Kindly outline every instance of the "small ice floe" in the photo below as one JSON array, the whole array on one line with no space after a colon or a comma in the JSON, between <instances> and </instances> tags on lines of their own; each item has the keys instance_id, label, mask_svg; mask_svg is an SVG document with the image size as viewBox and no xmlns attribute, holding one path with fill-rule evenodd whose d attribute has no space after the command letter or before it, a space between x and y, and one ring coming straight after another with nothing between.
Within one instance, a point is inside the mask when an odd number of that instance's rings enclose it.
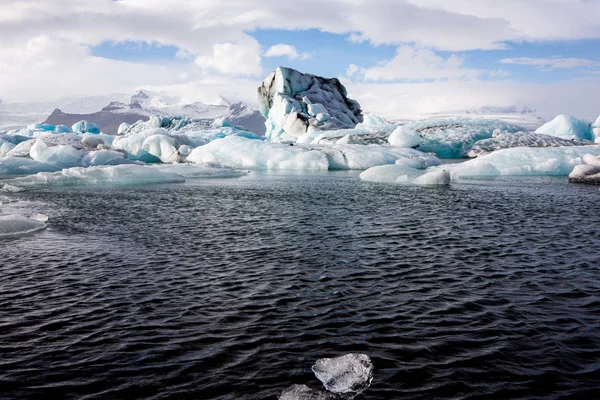
<instances>
[{"instance_id":1,"label":"small ice floe","mask_svg":"<svg viewBox=\"0 0 600 400\"><path fill-rule=\"evenodd\" d=\"M34 214L29 217L31 219L45 223L47 222L49 218L47 215L37 213L39 214Z\"/></svg>"},{"instance_id":2,"label":"small ice floe","mask_svg":"<svg viewBox=\"0 0 600 400\"><path fill-rule=\"evenodd\" d=\"M585 164L575 166L573 170L569 175L569 182L576 183L582 183L587 184L600 185L600 156L598 157L594 156L590 154L583 155L583 160Z\"/></svg>"},{"instance_id":3,"label":"small ice floe","mask_svg":"<svg viewBox=\"0 0 600 400\"><path fill-rule=\"evenodd\" d=\"M329 393L325 392L319 391L312 389L305 385L295 384L286 389L284 389L279 397L279 400L333 400L336 398Z\"/></svg>"},{"instance_id":4,"label":"small ice floe","mask_svg":"<svg viewBox=\"0 0 600 400\"><path fill-rule=\"evenodd\" d=\"M344 398L351 399L365 391L370 385L373 378L373 365L370 358L364 354L349 354L335 358L326 358L320 359L312 366L312 370L328 391L340 395Z\"/></svg>"},{"instance_id":5,"label":"small ice floe","mask_svg":"<svg viewBox=\"0 0 600 400\"><path fill-rule=\"evenodd\" d=\"M22 188L17 186L8 184L4 184L0 190L0 191L12 193L15 193L24 191L25 189Z\"/></svg>"},{"instance_id":6,"label":"small ice floe","mask_svg":"<svg viewBox=\"0 0 600 400\"><path fill-rule=\"evenodd\" d=\"M44 229L47 227L46 223L35 219L19 215L7 215L3 216L0 216L0 238L15 236L31 233Z\"/></svg>"}]
</instances>

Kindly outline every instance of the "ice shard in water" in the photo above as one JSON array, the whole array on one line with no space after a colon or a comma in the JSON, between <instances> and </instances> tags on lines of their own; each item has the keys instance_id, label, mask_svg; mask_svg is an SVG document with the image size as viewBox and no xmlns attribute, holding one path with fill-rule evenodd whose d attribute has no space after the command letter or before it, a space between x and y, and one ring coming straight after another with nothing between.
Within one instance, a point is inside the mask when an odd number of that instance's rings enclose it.
<instances>
[{"instance_id":1,"label":"ice shard in water","mask_svg":"<svg viewBox=\"0 0 600 400\"><path fill-rule=\"evenodd\" d=\"M365 391L370 385L373 378L373 365L369 356L362 354L348 354L343 356L335 358L326 358L320 359L313 365L312 369L316 376L323 384L326 389L331 392L340 395L344 398L351 399Z\"/></svg>"}]
</instances>

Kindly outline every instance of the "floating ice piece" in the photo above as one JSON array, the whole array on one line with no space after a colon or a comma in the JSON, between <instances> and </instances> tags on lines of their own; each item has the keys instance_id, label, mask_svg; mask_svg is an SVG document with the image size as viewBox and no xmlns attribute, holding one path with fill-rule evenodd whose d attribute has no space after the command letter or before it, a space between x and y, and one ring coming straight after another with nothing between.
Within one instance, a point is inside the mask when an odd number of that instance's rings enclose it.
<instances>
[{"instance_id":1,"label":"floating ice piece","mask_svg":"<svg viewBox=\"0 0 600 400\"><path fill-rule=\"evenodd\" d=\"M278 399L281 400L336 400L336 397L326 392L314 390L305 385L295 384L283 390Z\"/></svg>"},{"instance_id":2,"label":"floating ice piece","mask_svg":"<svg viewBox=\"0 0 600 400\"><path fill-rule=\"evenodd\" d=\"M323 153L317 150L313 150L300 146L293 146L276 143L267 142L263 140L250 139L238 136L229 136L211 142L192 151L186 160L196 163L214 163L234 168L265 170L327 170L329 166L327 158Z\"/></svg>"},{"instance_id":3,"label":"floating ice piece","mask_svg":"<svg viewBox=\"0 0 600 400\"><path fill-rule=\"evenodd\" d=\"M45 223L49 220L49 217L47 215L37 213L39 214L34 214L29 217L31 219Z\"/></svg>"},{"instance_id":4,"label":"floating ice piece","mask_svg":"<svg viewBox=\"0 0 600 400\"><path fill-rule=\"evenodd\" d=\"M544 134L524 132L518 132L516 133L501 133L489 139L477 141L468 152L468 156L472 158L487 154L504 148L523 147L550 147L573 146L580 146L593 144L591 142L582 140L572 140Z\"/></svg>"},{"instance_id":5,"label":"floating ice piece","mask_svg":"<svg viewBox=\"0 0 600 400\"><path fill-rule=\"evenodd\" d=\"M159 134L150 136L143 141L142 148L144 150L150 154L160 159L164 163L180 162L180 155L178 151L180 144L178 141L173 138L166 135Z\"/></svg>"},{"instance_id":6,"label":"floating ice piece","mask_svg":"<svg viewBox=\"0 0 600 400\"><path fill-rule=\"evenodd\" d=\"M324 385L327 390L333 393L354 397L367 389L370 385L373 378L373 365L369 356L362 354L349 354L335 358L326 358L320 359L311 367L316 376Z\"/></svg>"},{"instance_id":7,"label":"floating ice piece","mask_svg":"<svg viewBox=\"0 0 600 400\"><path fill-rule=\"evenodd\" d=\"M543 125L536 130L536 133L540 133L563 138L566 139L580 139L593 141L594 137L591 125L589 122L566 115L562 114L557 116L552 120Z\"/></svg>"},{"instance_id":8,"label":"floating ice piece","mask_svg":"<svg viewBox=\"0 0 600 400\"><path fill-rule=\"evenodd\" d=\"M114 165L122 164L126 163L125 156L122 152L111 150L96 150L98 151L93 151L87 154L82 158L81 163L84 166L91 166Z\"/></svg>"},{"instance_id":9,"label":"floating ice piece","mask_svg":"<svg viewBox=\"0 0 600 400\"><path fill-rule=\"evenodd\" d=\"M180 175L160 170L149 166L129 165L120 165L116 166L92 167L85 168L79 167L67 169L53 173L40 173L23 177L15 178L7 182L13 185L24 187L50 185L61 186L96 185L132 185L166 183L181 183L186 180Z\"/></svg>"},{"instance_id":10,"label":"floating ice piece","mask_svg":"<svg viewBox=\"0 0 600 400\"><path fill-rule=\"evenodd\" d=\"M46 228L47 227L46 223L35 219L29 218L19 215L6 215L4 216L0 216L0 238L20 235L32 233Z\"/></svg>"},{"instance_id":11,"label":"floating ice piece","mask_svg":"<svg viewBox=\"0 0 600 400\"><path fill-rule=\"evenodd\" d=\"M86 135L82 138L81 142L84 147L89 148L98 148L99 145L105 145L105 143L103 139L97 135Z\"/></svg>"},{"instance_id":12,"label":"floating ice piece","mask_svg":"<svg viewBox=\"0 0 600 400\"><path fill-rule=\"evenodd\" d=\"M451 177L450 173L446 170L439 170L427 172L418 177L411 182L414 184L424 186L448 186L451 182Z\"/></svg>"},{"instance_id":13,"label":"floating ice piece","mask_svg":"<svg viewBox=\"0 0 600 400\"><path fill-rule=\"evenodd\" d=\"M582 183L589 184L600 185L600 157L594 156L590 154L585 154L583 157L583 161L587 164L583 165L579 165L575 166L573 170L569 175L569 182L576 183Z\"/></svg>"},{"instance_id":14,"label":"floating ice piece","mask_svg":"<svg viewBox=\"0 0 600 400\"><path fill-rule=\"evenodd\" d=\"M8 184L4 184L0 190L4 192L15 193L21 192L25 190L25 189L14 185Z\"/></svg>"},{"instance_id":15,"label":"floating ice piece","mask_svg":"<svg viewBox=\"0 0 600 400\"><path fill-rule=\"evenodd\" d=\"M37 139L30 149L30 155L32 159L47 163L55 163L63 167L70 167L79 165L80 161L85 154L85 152L74 148L70 146L61 145L49 147L43 140Z\"/></svg>"},{"instance_id":16,"label":"floating ice piece","mask_svg":"<svg viewBox=\"0 0 600 400\"><path fill-rule=\"evenodd\" d=\"M309 146L309 148L318 150L326 154L329 162L329 169L367 169L379 165L399 163L418 169L423 169L432 166L440 165L441 161L435 156L411 149L402 148L386 145L361 145L351 144L349 145L321 146Z\"/></svg>"},{"instance_id":17,"label":"floating ice piece","mask_svg":"<svg viewBox=\"0 0 600 400\"><path fill-rule=\"evenodd\" d=\"M182 176L187 179L227 178L234 178L246 175L249 172L236 169L208 164L189 164L161 164L153 165L154 168L164 172L174 173Z\"/></svg>"},{"instance_id":18,"label":"floating ice piece","mask_svg":"<svg viewBox=\"0 0 600 400\"><path fill-rule=\"evenodd\" d=\"M578 146L573 147L528 148L524 147L512 148L499 150L489 154L463 163L444 166L450 169L453 178L476 176L499 176L503 175L530 176L568 176L575 166L581 164L584 154L590 154L596 156L600 156L600 146Z\"/></svg>"},{"instance_id":19,"label":"floating ice piece","mask_svg":"<svg viewBox=\"0 0 600 400\"><path fill-rule=\"evenodd\" d=\"M31 148L35 142L36 141L35 139L31 139L19 143L7 153L6 154L5 156L10 157L28 157L30 153Z\"/></svg>"},{"instance_id":20,"label":"floating ice piece","mask_svg":"<svg viewBox=\"0 0 600 400\"><path fill-rule=\"evenodd\" d=\"M96 124L88 122L88 121L83 120L76 123L72 126L72 131L76 133L82 134L84 133L99 134L101 133L99 128Z\"/></svg>"},{"instance_id":21,"label":"floating ice piece","mask_svg":"<svg viewBox=\"0 0 600 400\"><path fill-rule=\"evenodd\" d=\"M112 146L116 149L127 151L127 158L131 160L138 160L149 163L161 162L159 158L151 154L147 151L143 149L143 145L146 138L158 134L167 134L167 130L159 129L148 130L140 133L130 134L116 137L113 142Z\"/></svg>"},{"instance_id":22,"label":"floating ice piece","mask_svg":"<svg viewBox=\"0 0 600 400\"><path fill-rule=\"evenodd\" d=\"M60 170L62 168L56 164L39 161L23 157L4 157L0 159L0 175L19 175L34 174L40 172L52 172Z\"/></svg>"},{"instance_id":23,"label":"floating ice piece","mask_svg":"<svg viewBox=\"0 0 600 400\"><path fill-rule=\"evenodd\" d=\"M523 131L524 128L497 120L478 119L459 117L453 118L412 121L395 131L396 135L390 135L389 141L391 145L397 143L402 144L416 142L416 135L420 136L420 144L418 149L424 152L433 152L442 158L457 158L466 157L468 152L476 141L492 137L494 131L498 130L509 133Z\"/></svg>"},{"instance_id":24,"label":"floating ice piece","mask_svg":"<svg viewBox=\"0 0 600 400\"><path fill-rule=\"evenodd\" d=\"M404 126L400 126L393 131L389 137L388 140L390 144L395 146L409 148L415 148L421 145L421 137L417 131L411 127Z\"/></svg>"},{"instance_id":25,"label":"floating ice piece","mask_svg":"<svg viewBox=\"0 0 600 400\"><path fill-rule=\"evenodd\" d=\"M363 121L362 112L358 103L348 98L345 87L336 78L328 79L308 74L304 74L289 68L279 67L267 77L259 88L259 109L266 119L266 137L271 140L282 141L295 141L297 137L311 131L353 128L359 123ZM321 117L317 119L316 114L328 115L328 118Z\"/></svg>"},{"instance_id":26,"label":"floating ice piece","mask_svg":"<svg viewBox=\"0 0 600 400\"><path fill-rule=\"evenodd\" d=\"M131 127L131 125L125 122L124 122L119 125L117 133L118 133L118 135L124 134L127 129Z\"/></svg>"}]
</instances>

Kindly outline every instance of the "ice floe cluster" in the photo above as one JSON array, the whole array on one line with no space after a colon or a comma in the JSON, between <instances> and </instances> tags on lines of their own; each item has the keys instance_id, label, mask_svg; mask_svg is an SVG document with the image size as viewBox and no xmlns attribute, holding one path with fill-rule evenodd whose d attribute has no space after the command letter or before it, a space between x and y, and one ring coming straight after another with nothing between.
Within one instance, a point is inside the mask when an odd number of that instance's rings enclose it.
<instances>
[{"instance_id":1,"label":"ice floe cluster","mask_svg":"<svg viewBox=\"0 0 600 400\"><path fill-rule=\"evenodd\" d=\"M312 370L315 375L322 383L326 391L312 389L305 385L301 384L295 384L283 390L279 398L281 400L315 400L352 399L364 392L371 384L373 377L373 364L369 356L365 354L347 354L341 357L320 359L312 366Z\"/></svg>"},{"instance_id":2,"label":"ice floe cluster","mask_svg":"<svg viewBox=\"0 0 600 400\"><path fill-rule=\"evenodd\" d=\"M184 115L152 116L148 120L121 124L116 135L104 135L93 122L81 121L69 127L63 125L35 124L23 129L0 133L0 176L31 175L36 184L125 184L167 182L204 177L231 177L244 175L246 170L365 170L359 177L367 181L434 186L443 186L462 177L512 175L569 175L577 165L584 164L583 155L599 155L600 119L592 123L562 114L533 132L501 120L464 117L447 117L395 123L373 114L363 114L359 103L347 97L346 88L336 79L328 79L279 67L257 88L260 111L266 118L266 135L260 136L224 119L195 119ZM444 165L441 159L476 158L459 164ZM28 185L26 178L20 184Z\"/></svg>"}]
</instances>

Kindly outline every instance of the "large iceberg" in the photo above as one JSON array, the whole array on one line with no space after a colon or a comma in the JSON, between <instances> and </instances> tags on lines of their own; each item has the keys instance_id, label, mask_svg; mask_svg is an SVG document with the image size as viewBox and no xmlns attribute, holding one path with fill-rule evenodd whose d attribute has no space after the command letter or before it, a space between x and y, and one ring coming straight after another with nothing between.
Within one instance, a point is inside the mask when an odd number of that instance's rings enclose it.
<instances>
[{"instance_id":1,"label":"large iceberg","mask_svg":"<svg viewBox=\"0 0 600 400\"><path fill-rule=\"evenodd\" d=\"M271 140L278 141L295 141L300 136L313 131L322 131L340 129L352 129L364 120L359 103L348 98L345 88L337 78L329 79L309 74L304 74L289 68L279 67L266 78L258 89L259 109L266 119L266 137Z\"/></svg>"},{"instance_id":2,"label":"large iceberg","mask_svg":"<svg viewBox=\"0 0 600 400\"><path fill-rule=\"evenodd\" d=\"M335 358L326 358L320 359L313 365L312 369L316 376L323 384L328 391L344 396L346 398L352 398L358 395L367 389L370 385L373 378L373 365L369 356L362 354L348 354L343 356Z\"/></svg>"},{"instance_id":3,"label":"large iceberg","mask_svg":"<svg viewBox=\"0 0 600 400\"><path fill-rule=\"evenodd\" d=\"M3 216L0 216L0 238L27 234L47 228L47 224L38 217L34 219L19 215L7 215Z\"/></svg>"},{"instance_id":4,"label":"large iceberg","mask_svg":"<svg viewBox=\"0 0 600 400\"><path fill-rule=\"evenodd\" d=\"M234 168L243 168L259 170L291 170L366 169L376 165L400 163L422 169L432 166L438 165L442 162L435 156L411 149L399 148L387 145L343 145L327 146L295 145L278 143L235 136L231 136L216 140L204 146L198 147L187 157L188 161L198 163L215 163Z\"/></svg>"},{"instance_id":5,"label":"large iceberg","mask_svg":"<svg viewBox=\"0 0 600 400\"><path fill-rule=\"evenodd\" d=\"M577 139L593 141L595 139L591 124L587 121L570 116L562 114L557 116L552 120L543 125L536 130L536 133L539 133L554 136L566 139Z\"/></svg>"},{"instance_id":6,"label":"large iceberg","mask_svg":"<svg viewBox=\"0 0 600 400\"><path fill-rule=\"evenodd\" d=\"M415 147L424 152L432 152L442 158L459 158L466 157L472 146L475 142L492 137L495 130L510 133L516 133L524 130L524 128L497 120L477 119L456 117L444 119L413 121L409 122L395 130L388 138L389 144L408 147Z\"/></svg>"},{"instance_id":7,"label":"large iceberg","mask_svg":"<svg viewBox=\"0 0 600 400\"><path fill-rule=\"evenodd\" d=\"M214 163L234 168L265 170L304 170L323 171L329 168L328 160L324 153L299 146L294 146L235 136L229 136L211 142L206 145L195 148L187 158L188 161L198 163Z\"/></svg>"},{"instance_id":8,"label":"large iceberg","mask_svg":"<svg viewBox=\"0 0 600 400\"><path fill-rule=\"evenodd\" d=\"M149 166L131 165L117 165L119 166L87 167L88 168L79 167L64 169L62 171L51 173L41 173L12 179L4 182L11 185L23 188L48 185L59 186L102 185L134 185L164 183L183 183L185 180L181 175L157 169Z\"/></svg>"},{"instance_id":9,"label":"large iceberg","mask_svg":"<svg viewBox=\"0 0 600 400\"><path fill-rule=\"evenodd\" d=\"M600 157L589 154L585 154L583 157L584 164L575 166L573 170L569 175L569 181L573 183L582 183L589 184L600 185Z\"/></svg>"},{"instance_id":10,"label":"large iceberg","mask_svg":"<svg viewBox=\"0 0 600 400\"><path fill-rule=\"evenodd\" d=\"M550 147L573 146L580 146L593 144L591 142L582 140L572 140L544 134L525 132L510 133L500 132L492 138L478 141L472 146L467 155L472 158L484 155L500 149L518 147Z\"/></svg>"},{"instance_id":11,"label":"large iceberg","mask_svg":"<svg viewBox=\"0 0 600 400\"><path fill-rule=\"evenodd\" d=\"M501 176L505 175L520 176L566 176L570 174L576 165L582 164L584 155L589 154L600 157L600 146L579 146L577 147L558 147L536 148L519 147L499 150L483 156L459 164L447 165L443 167L450 169L453 178L480 176Z\"/></svg>"}]
</instances>

